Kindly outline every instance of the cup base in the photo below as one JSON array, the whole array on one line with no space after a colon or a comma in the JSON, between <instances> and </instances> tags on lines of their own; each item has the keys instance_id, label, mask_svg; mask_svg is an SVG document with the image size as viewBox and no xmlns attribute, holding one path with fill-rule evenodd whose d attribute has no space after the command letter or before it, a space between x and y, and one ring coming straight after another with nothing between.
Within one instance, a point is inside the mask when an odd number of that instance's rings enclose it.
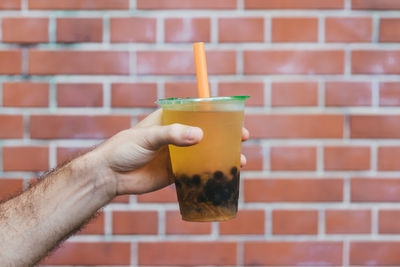
<instances>
[{"instance_id":1,"label":"cup base","mask_svg":"<svg viewBox=\"0 0 400 267\"><path fill-rule=\"evenodd\" d=\"M236 218L236 214L235 214L231 216L226 216L212 217L206 218L208 217L197 218L193 218L182 216L182 220L192 222L208 222L225 221L230 220Z\"/></svg>"}]
</instances>

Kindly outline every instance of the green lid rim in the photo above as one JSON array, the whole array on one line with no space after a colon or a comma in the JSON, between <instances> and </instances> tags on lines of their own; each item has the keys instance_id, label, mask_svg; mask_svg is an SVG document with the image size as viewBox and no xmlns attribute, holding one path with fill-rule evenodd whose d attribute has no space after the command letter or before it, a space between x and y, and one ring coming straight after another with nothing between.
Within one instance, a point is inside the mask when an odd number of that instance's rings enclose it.
<instances>
[{"instance_id":1,"label":"green lid rim","mask_svg":"<svg viewBox=\"0 0 400 267\"><path fill-rule=\"evenodd\" d=\"M154 103L161 104L180 104L197 102L201 102L220 101L239 100L245 101L246 99L250 97L251 96L245 95L241 95L243 96L228 96L220 97L200 98L189 97L183 98L171 98L163 99L159 99Z\"/></svg>"}]
</instances>

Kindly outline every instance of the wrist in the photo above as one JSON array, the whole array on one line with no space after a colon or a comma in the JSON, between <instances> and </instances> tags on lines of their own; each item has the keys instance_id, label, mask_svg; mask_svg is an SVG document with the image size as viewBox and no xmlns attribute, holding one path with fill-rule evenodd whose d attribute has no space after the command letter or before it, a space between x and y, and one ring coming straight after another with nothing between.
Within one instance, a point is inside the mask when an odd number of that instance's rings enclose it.
<instances>
[{"instance_id":1,"label":"wrist","mask_svg":"<svg viewBox=\"0 0 400 267\"><path fill-rule=\"evenodd\" d=\"M90 184L95 198L102 202L106 203L112 200L117 194L117 185L114 172L110 169L104 157L102 157L101 152L95 149L75 159L71 162L73 171L76 175L78 179L88 179L88 183Z\"/></svg>"}]
</instances>

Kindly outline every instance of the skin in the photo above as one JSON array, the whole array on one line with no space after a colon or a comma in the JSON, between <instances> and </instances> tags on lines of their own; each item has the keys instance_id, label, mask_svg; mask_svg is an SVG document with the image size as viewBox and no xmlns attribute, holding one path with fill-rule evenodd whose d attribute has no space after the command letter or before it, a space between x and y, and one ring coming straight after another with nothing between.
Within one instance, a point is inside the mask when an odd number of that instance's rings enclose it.
<instances>
[{"instance_id":1,"label":"skin","mask_svg":"<svg viewBox=\"0 0 400 267\"><path fill-rule=\"evenodd\" d=\"M171 170L167 144L172 144L180 146L188 146L196 144L201 141L204 132L199 128L176 124L161 127L161 110L154 112L133 128L118 133L91 151L67 163L44 177L40 182L23 193L5 202L0 205L0 258L1 266L33 266L50 251L75 232L93 216L98 210L109 202L117 195L130 194L141 194L157 190L173 183L173 176ZM242 137L243 142L249 138L249 132L243 128ZM242 154L241 163L243 167L247 161Z\"/></svg>"}]
</instances>

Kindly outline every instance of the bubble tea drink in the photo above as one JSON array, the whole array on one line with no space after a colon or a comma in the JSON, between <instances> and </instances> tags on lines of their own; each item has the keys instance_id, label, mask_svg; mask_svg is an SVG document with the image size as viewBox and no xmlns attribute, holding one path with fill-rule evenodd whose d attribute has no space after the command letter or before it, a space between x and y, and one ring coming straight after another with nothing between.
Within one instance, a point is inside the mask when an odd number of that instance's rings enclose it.
<instances>
[{"instance_id":1,"label":"bubble tea drink","mask_svg":"<svg viewBox=\"0 0 400 267\"><path fill-rule=\"evenodd\" d=\"M194 146L186 147L169 146L172 168L175 178L175 183L182 219L189 221L221 221L235 218L237 211L239 188L241 144L242 127L244 114L244 102L248 96L235 96L231 97L195 98L175 98L159 100L163 110L163 124L181 123L187 125L200 127L204 133L202 141Z\"/></svg>"}]
</instances>

